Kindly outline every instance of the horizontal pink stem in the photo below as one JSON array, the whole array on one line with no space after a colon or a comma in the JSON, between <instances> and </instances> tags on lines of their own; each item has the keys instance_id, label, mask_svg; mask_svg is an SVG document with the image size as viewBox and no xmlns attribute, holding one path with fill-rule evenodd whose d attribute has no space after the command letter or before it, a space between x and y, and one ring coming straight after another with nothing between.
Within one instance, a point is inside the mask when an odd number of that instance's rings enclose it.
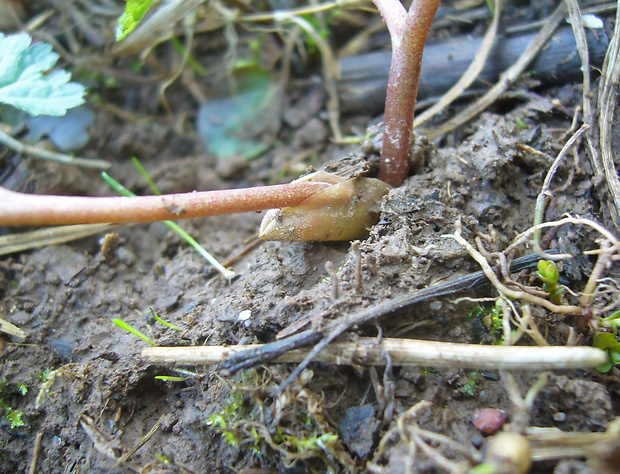
<instances>
[{"instance_id":1,"label":"horizontal pink stem","mask_svg":"<svg viewBox=\"0 0 620 474\"><path fill-rule=\"evenodd\" d=\"M120 197L90 197L24 194L0 188L0 225L15 226L46 225L63 225L93 223L130 223L175 220L264 210L298 205L329 184L316 182L304 182L260 187L154 196Z\"/></svg>"}]
</instances>

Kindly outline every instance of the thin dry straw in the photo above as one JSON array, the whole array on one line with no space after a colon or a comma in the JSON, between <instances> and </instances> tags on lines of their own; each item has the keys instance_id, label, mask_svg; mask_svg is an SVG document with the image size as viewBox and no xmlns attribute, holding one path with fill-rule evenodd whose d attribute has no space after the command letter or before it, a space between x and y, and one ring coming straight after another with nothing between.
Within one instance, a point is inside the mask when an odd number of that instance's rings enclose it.
<instances>
[{"instance_id":1,"label":"thin dry straw","mask_svg":"<svg viewBox=\"0 0 620 474\"><path fill-rule=\"evenodd\" d=\"M597 348L582 346L495 346L387 338L378 343L376 338L361 338L356 342L342 342L329 345L315 357L314 361L332 363L339 365L380 365L386 363L386 353L390 356L394 365L415 365L429 367L472 368L481 369L508 369L531 370L592 368L607 362L607 353ZM223 346L169 347L154 347L143 349L142 356L145 362L155 364L192 365L204 364L206 365L217 364L237 352L261 347L261 344L253 345ZM277 358L274 362L296 363L305 359L311 349L295 349Z\"/></svg>"}]
</instances>

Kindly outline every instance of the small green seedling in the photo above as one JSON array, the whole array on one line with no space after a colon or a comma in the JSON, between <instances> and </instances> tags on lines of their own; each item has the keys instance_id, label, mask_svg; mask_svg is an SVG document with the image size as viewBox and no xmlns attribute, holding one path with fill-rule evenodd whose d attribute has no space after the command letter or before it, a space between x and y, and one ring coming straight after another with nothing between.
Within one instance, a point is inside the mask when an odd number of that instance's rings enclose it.
<instances>
[{"instance_id":1,"label":"small green seedling","mask_svg":"<svg viewBox=\"0 0 620 474\"><path fill-rule=\"evenodd\" d=\"M617 334L620 329L620 311L617 311L609 316L602 318L600 318L599 322L599 326L611 329Z\"/></svg>"},{"instance_id":2,"label":"small green seedling","mask_svg":"<svg viewBox=\"0 0 620 474\"><path fill-rule=\"evenodd\" d=\"M180 327L168 322L164 320L160 317L151 309L150 308L147 312L147 313L160 323L165 326L176 331L182 332L184 329Z\"/></svg>"},{"instance_id":3,"label":"small green seedling","mask_svg":"<svg viewBox=\"0 0 620 474\"><path fill-rule=\"evenodd\" d=\"M600 332L594 336L593 346L603 350L607 352L609 356L609 360L605 363L597 368L597 370L604 373L609 371L616 364L620 364L620 342L617 337L617 336L611 333L604 332Z\"/></svg>"},{"instance_id":4,"label":"small green seedling","mask_svg":"<svg viewBox=\"0 0 620 474\"><path fill-rule=\"evenodd\" d=\"M548 293L550 301L555 304L561 304L565 292L565 288L558 284L559 280L559 271L556 264L553 261L541 260L538 264L537 276L543 283L543 290Z\"/></svg>"},{"instance_id":5,"label":"small green seedling","mask_svg":"<svg viewBox=\"0 0 620 474\"><path fill-rule=\"evenodd\" d=\"M142 339L151 345L156 347L156 343L151 339L138 330L133 327L121 319L116 318L112 320L114 324L130 333L135 335Z\"/></svg>"},{"instance_id":6,"label":"small green seedling","mask_svg":"<svg viewBox=\"0 0 620 474\"><path fill-rule=\"evenodd\" d=\"M120 41L133 31L147 13L153 1L154 0L127 0L126 3L125 11L119 18L116 33L116 41Z\"/></svg>"},{"instance_id":7,"label":"small green seedling","mask_svg":"<svg viewBox=\"0 0 620 474\"><path fill-rule=\"evenodd\" d=\"M177 368L174 370L181 375L177 376L169 376L161 375L153 377L157 380L161 380L171 382L183 382L193 378L197 377L197 374L193 372Z\"/></svg>"},{"instance_id":8,"label":"small green seedling","mask_svg":"<svg viewBox=\"0 0 620 474\"><path fill-rule=\"evenodd\" d=\"M177 376L166 376L160 375L153 377L157 380L161 380L171 382L183 382L187 380L187 377Z\"/></svg>"}]
</instances>

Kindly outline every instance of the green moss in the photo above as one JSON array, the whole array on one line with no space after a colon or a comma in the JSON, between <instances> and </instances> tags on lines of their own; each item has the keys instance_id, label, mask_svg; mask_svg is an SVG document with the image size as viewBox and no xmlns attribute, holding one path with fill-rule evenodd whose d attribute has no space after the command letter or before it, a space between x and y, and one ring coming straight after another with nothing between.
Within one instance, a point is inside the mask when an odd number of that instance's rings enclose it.
<instances>
[{"instance_id":1,"label":"green moss","mask_svg":"<svg viewBox=\"0 0 620 474\"><path fill-rule=\"evenodd\" d=\"M38 372L36 374L36 382L37 384L46 382L52 370L52 369L48 367L43 370L44 371Z\"/></svg>"},{"instance_id":2,"label":"green moss","mask_svg":"<svg viewBox=\"0 0 620 474\"><path fill-rule=\"evenodd\" d=\"M15 386L8 383L6 379L0 379L0 411L5 420L10 424L10 428L13 429L25 425L25 422L22 420L23 412L12 407L9 399L13 397L17 394L23 396L27 393L28 389L25 384L21 383Z\"/></svg>"},{"instance_id":3,"label":"green moss","mask_svg":"<svg viewBox=\"0 0 620 474\"><path fill-rule=\"evenodd\" d=\"M22 419L23 412L13 409L10 407L4 407L5 413L5 419L9 421L11 429L14 429L21 426L24 426L25 424Z\"/></svg>"},{"instance_id":4,"label":"green moss","mask_svg":"<svg viewBox=\"0 0 620 474\"><path fill-rule=\"evenodd\" d=\"M469 379L466 383L458 388L458 391L467 395L471 397L474 397L478 388L478 384L480 377L479 371L476 371L468 373Z\"/></svg>"},{"instance_id":5,"label":"green moss","mask_svg":"<svg viewBox=\"0 0 620 474\"><path fill-rule=\"evenodd\" d=\"M480 319L488 330L494 344L503 345L503 314L498 303L491 305L478 305L471 310L466 317L466 319Z\"/></svg>"},{"instance_id":6,"label":"green moss","mask_svg":"<svg viewBox=\"0 0 620 474\"><path fill-rule=\"evenodd\" d=\"M270 379L264 380L265 374L256 370L249 370L241 373L226 402L219 411L209 416L205 424L220 434L227 444L251 454L263 461L275 461L280 464L280 468L293 466L296 462L302 461L309 472L323 472L336 470L336 462L351 468L352 464L339 439L322 417L321 398L313 395L305 388L299 387L275 396L276 400L270 398L277 384ZM270 426L276 416L278 421L277 426ZM273 401L269 406L265 403L269 401Z\"/></svg>"}]
</instances>

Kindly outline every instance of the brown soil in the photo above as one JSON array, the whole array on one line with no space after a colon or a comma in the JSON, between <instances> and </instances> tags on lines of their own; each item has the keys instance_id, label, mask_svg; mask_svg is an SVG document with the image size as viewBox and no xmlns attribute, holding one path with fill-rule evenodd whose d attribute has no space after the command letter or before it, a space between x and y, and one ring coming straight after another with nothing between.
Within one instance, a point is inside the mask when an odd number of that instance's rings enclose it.
<instances>
[{"instance_id":1,"label":"brown soil","mask_svg":"<svg viewBox=\"0 0 620 474\"><path fill-rule=\"evenodd\" d=\"M281 397L269 397L294 367L272 364L225 379L214 366L186 367L191 373L143 363L141 352L148 344L111 323L120 317L164 346L242 344L273 341L278 332L318 310L344 314L480 268L451 237L459 218L469 241L483 234L488 251L501 251L533 223L535 203L551 161L522 147L527 145L554 158L562 147L583 92L580 83L509 96L464 127L434 144L418 141L425 165L383 200L381 219L360 246L362 289L356 292L354 277L357 255L350 243L312 243L264 242L231 265L238 276L230 283L214 273L207 263L161 223L120 228L117 251L88 275L77 280L73 277L95 262L100 249L99 236L0 258L0 314L28 334L23 343L5 338L0 364L1 400L23 414L23 426L13 427L4 416L0 422L0 472L27 472L38 434L42 436L36 472L345 472L363 470L370 459L385 472L402 472L407 465L415 472L443 472L435 459L411 449L413 441L398 433L396 419L422 399L433 403L415 419L421 428L448 436L470 451L483 448L484 438L471 422L477 410L489 407L505 410L513 423L526 417L529 426L599 433L620 411L618 368L602 374L595 370L553 371L528 416L515 407L496 371L395 367L387 379L394 389L387 401L394 414L385 418L381 394L374 390L370 368L316 364ZM106 89L99 78L90 87L102 97L88 144L79 154L113 160L110 173L139 195L150 192L127 158L137 155L163 192L215 189L289 181L293 170L340 159L355 151L356 158L376 163L378 149L367 144L362 150L330 144L318 80L294 77L287 90L283 124L271 149L256 160L219 163L204 150L192 123L198 107L180 80L167 90L174 121L157 104L157 83L122 82L119 88ZM447 298L409 308L381 320L382 335L453 342L492 343L498 340L473 303ZM569 155L558 170L552 189L568 184L554 195L546 220L568 213L601 222L615 231L603 212L606 185L595 179L583 145L577 157ZM24 189L67 194L112 194L95 172L42 162L4 150L0 164ZM246 214L180 222L182 226L221 261L236 255L257 232L262 215ZM596 248L599 235L587 227L564 226L550 245L576 257L560 266L562 280L574 293L582 290L596 260L582 252ZM541 332L550 344L564 345L573 330L580 345L593 343L587 320L533 308ZM590 472L593 467L580 458L534 464L537 472ZM222 37L212 34L199 39L194 59L222 58L221 44L213 54L204 42ZM537 381L538 372L514 372L521 396ZM344 117L345 133L366 128L368 116ZM339 297L334 299L325 264L330 260L337 270ZM370 324L353 331L342 340L376 335L379 326ZM48 370L59 371L36 409L36 400ZM155 426L157 431L132 456L119 462ZM183 329L177 332L154 321L148 311ZM438 449L456 463L467 459L460 452ZM594 302L599 308L619 297L615 292ZM162 62L173 53L164 46L155 53ZM610 267L604 275L617 284L618 268ZM116 61L117 71L130 72L130 61ZM184 381L164 381L155 376L183 376ZM241 321L238 314L250 309L251 319ZM498 296L489 290L467 297ZM33 1L28 14L41 12ZM376 367L381 385L385 368ZM377 441L392 429L380 449ZM137 115L133 118L116 112L120 109ZM29 389L23 396L18 389L21 383ZM519 344L534 345L526 335ZM45 31L60 28L55 21Z\"/></svg>"}]
</instances>

